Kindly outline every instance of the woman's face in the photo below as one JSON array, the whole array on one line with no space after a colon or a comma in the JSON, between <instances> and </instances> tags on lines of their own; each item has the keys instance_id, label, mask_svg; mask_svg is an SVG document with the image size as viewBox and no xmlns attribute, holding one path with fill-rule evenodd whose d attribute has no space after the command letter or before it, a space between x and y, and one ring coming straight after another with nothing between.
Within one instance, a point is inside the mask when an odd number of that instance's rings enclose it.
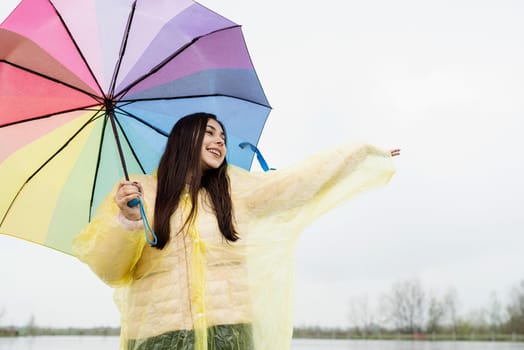
<instances>
[{"instance_id":1,"label":"woman's face","mask_svg":"<svg viewBox=\"0 0 524 350\"><path fill-rule=\"evenodd\" d=\"M223 129L217 121L213 119L208 119L205 134L203 140L201 154L201 164L203 170L216 169L222 164L226 156L226 152L225 137Z\"/></svg>"}]
</instances>

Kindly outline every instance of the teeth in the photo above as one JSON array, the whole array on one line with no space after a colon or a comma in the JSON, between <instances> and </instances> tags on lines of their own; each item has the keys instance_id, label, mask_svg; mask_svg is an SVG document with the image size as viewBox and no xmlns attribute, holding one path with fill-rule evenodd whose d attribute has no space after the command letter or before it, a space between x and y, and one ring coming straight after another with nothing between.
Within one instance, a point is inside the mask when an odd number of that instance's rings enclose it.
<instances>
[{"instance_id":1,"label":"teeth","mask_svg":"<svg viewBox=\"0 0 524 350\"><path fill-rule=\"evenodd\" d=\"M208 149L209 152L214 154L220 157L221 155L222 154L218 151L213 149Z\"/></svg>"}]
</instances>

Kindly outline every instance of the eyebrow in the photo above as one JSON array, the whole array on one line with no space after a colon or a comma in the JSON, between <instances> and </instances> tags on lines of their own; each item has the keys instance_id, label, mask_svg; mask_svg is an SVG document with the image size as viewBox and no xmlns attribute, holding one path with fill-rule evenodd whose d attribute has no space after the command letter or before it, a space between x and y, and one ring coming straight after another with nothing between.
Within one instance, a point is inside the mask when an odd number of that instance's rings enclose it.
<instances>
[{"instance_id":1,"label":"eyebrow","mask_svg":"<svg viewBox=\"0 0 524 350\"><path fill-rule=\"evenodd\" d=\"M214 130L214 131L218 131L216 130L218 129L213 126L209 124L207 124L206 127L208 127ZM221 135L224 136L225 136L224 132L222 130Z\"/></svg>"}]
</instances>

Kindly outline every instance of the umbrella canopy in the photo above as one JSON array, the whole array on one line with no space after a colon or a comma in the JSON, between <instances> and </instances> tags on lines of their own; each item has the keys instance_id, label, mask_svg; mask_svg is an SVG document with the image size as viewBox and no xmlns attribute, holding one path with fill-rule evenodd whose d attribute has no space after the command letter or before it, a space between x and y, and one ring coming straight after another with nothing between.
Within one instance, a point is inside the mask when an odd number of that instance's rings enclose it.
<instances>
[{"instance_id":1,"label":"umbrella canopy","mask_svg":"<svg viewBox=\"0 0 524 350\"><path fill-rule=\"evenodd\" d=\"M197 3L187 0L23 0L0 26L0 179L0 232L23 238L70 254L72 237L88 222L98 206L117 181L128 173L151 173L156 167L173 124L184 115L202 111L216 114L226 127L228 134L228 162L249 170L254 154L251 149L237 147L242 142L257 144L270 109L248 53L240 26Z\"/></svg>"}]
</instances>

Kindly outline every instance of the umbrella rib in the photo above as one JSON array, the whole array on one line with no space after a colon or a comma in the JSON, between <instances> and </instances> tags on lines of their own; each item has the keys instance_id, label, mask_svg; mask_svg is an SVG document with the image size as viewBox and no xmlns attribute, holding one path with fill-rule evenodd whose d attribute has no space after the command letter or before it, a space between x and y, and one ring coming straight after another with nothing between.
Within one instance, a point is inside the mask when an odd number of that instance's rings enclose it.
<instances>
[{"instance_id":1,"label":"umbrella rib","mask_svg":"<svg viewBox=\"0 0 524 350\"><path fill-rule=\"evenodd\" d=\"M32 179L64 149L65 149L74 138L89 124L95 120L99 117L98 113L93 116L76 131L57 151L53 154L37 169L27 178L18 190L16 194L11 201L7 209L0 222L0 226L3 224L9 213L12 207L21 193L24 188Z\"/></svg>"},{"instance_id":2,"label":"umbrella rib","mask_svg":"<svg viewBox=\"0 0 524 350\"><path fill-rule=\"evenodd\" d=\"M90 201L89 208L89 221L91 220L92 214L92 209L94 198L96 187L97 180L99 172L101 159L101 155L104 142L104 135L107 123L107 118L104 118L103 124L101 129L100 142L98 149L98 153L97 160L94 177L93 183L91 191Z\"/></svg>"},{"instance_id":3,"label":"umbrella rib","mask_svg":"<svg viewBox=\"0 0 524 350\"><path fill-rule=\"evenodd\" d=\"M150 76L154 74L189 47L201 39L212 34L234 28L240 27L238 24L233 26L225 27L205 34L197 37L192 40L181 47L176 51L150 70L147 74L145 74L136 80L120 91L116 97L119 98L124 95L128 93L132 88Z\"/></svg>"},{"instance_id":4,"label":"umbrella rib","mask_svg":"<svg viewBox=\"0 0 524 350\"><path fill-rule=\"evenodd\" d=\"M98 148L99 149L96 166L95 171L93 184L91 192L89 210L89 219L91 219L93 213L92 212L93 203L96 189L96 185L99 174L100 166L102 155L102 151L104 143L105 138L104 137L104 132L105 134L109 118L104 118L103 125L101 131L100 144ZM139 161L132 147L124 133L122 132L130 148L142 171L145 173L143 167ZM122 127L117 118L115 118L121 131L122 131ZM127 170L124 171L127 173Z\"/></svg>"},{"instance_id":5,"label":"umbrella rib","mask_svg":"<svg viewBox=\"0 0 524 350\"><path fill-rule=\"evenodd\" d=\"M92 105L81 107L66 110L58 111L49 114L43 115L41 115L34 117L13 122L5 124L0 124L0 128L33 121L47 118L54 117L58 115L67 113L72 112L85 110L86 111L98 111L101 109L99 108L94 109L91 107L95 107L99 104L95 104L93 105Z\"/></svg>"},{"instance_id":6,"label":"umbrella rib","mask_svg":"<svg viewBox=\"0 0 524 350\"><path fill-rule=\"evenodd\" d=\"M271 109L271 106L258 102L249 99L231 95L216 93L218 94L208 94L194 95L184 96L162 97L139 98L128 100L121 100L121 102L139 102L150 101L169 100L188 99L208 97L223 97L230 98L247 102L260 106L265 107Z\"/></svg>"},{"instance_id":7,"label":"umbrella rib","mask_svg":"<svg viewBox=\"0 0 524 350\"><path fill-rule=\"evenodd\" d=\"M49 2L53 7L55 11L55 12L63 25L69 36L69 37L86 66L95 82L100 92L103 94L103 90L96 76L93 72L84 55L73 36L58 10L52 2L53 1L49 0Z\"/></svg>"},{"instance_id":8,"label":"umbrella rib","mask_svg":"<svg viewBox=\"0 0 524 350\"><path fill-rule=\"evenodd\" d=\"M121 108L117 107L118 110L129 117L136 120L137 121L155 131L163 136L168 137L169 135L170 134L161 129L147 122L136 115L132 113Z\"/></svg>"},{"instance_id":9,"label":"umbrella rib","mask_svg":"<svg viewBox=\"0 0 524 350\"><path fill-rule=\"evenodd\" d=\"M141 172L145 174L146 172L135 151L127 136L123 131L123 128L118 118L115 118L116 121L119 127L122 132L122 134L126 141L132 153L135 160L138 164L140 168Z\"/></svg>"},{"instance_id":10,"label":"umbrella rib","mask_svg":"<svg viewBox=\"0 0 524 350\"><path fill-rule=\"evenodd\" d=\"M117 78L120 70L121 65L127 46L129 35L130 30L133 20L136 8L136 0L132 4L131 10L126 25L124 36L121 45L116 66L112 77L109 92L111 98L113 96Z\"/></svg>"},{"instance_id":11,"label":"umbrella rib","mask_svg":"<svg viewBox=\"0 0 524 350\"><path fill-rule=\"evenodd\" d=\"M14 67L43 78L62 85L77 91L85 94L94 99L99 103L102 101L100 97L84 90L73 85L64 82L57 79L38 72L27 68L16 64L12 62L8 61L4 59L0 59L0 63L5 63Z\"/></svg>"}]
</instances>

